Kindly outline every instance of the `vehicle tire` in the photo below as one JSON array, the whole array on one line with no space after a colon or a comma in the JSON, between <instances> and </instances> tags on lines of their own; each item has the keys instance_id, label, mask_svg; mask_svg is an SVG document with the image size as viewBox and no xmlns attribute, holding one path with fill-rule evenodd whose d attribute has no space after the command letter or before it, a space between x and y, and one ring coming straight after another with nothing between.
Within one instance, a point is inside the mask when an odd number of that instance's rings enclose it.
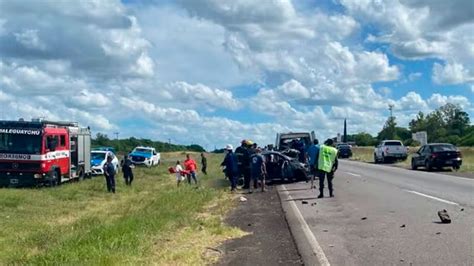
<instances>
[{"instance_id":1,"label":"vehicle tire","mask_svg":"<svg viewBox=\"0 0 474 266\"><path fill-rule=\"evenodd\" d=\"M374 152L374 163L377 164L378 164L378 160L376 155Z\"/></svg>"},{"instance_id":2,"label":"vehicle tire","mask_svg":"<svg viewBox=\"0 0 474 266\"><path fill-rule=\"evenodd\" d=\"M417 166L414 159L412 159L411 162L411 169L413 170L417 170Z\"/></svg>"},{"instance_id":3,"label":"vehicle tire","mask_svg":"<svg viewBox=\"0 0 474 266\"><path fill-rule=\"evenodd\" d=\"M460 168L460 166L458 165L454 165L452 168L453 170L457 172Z\"/></svg>"},{"instance_id":4,"label":"vehicle tire","mask_svg":"<svg viewBox=\"0 0 474 266\"><path fill-rule=\"evenodd\" d=\"M61 183L60 178L60 174L58 169L53 169L55 170L52 170L50 175L49 184L50 187L59 186Z\"/></svg>"},{"instance_id":5,"label":"vehicle tire","mask_svg":"<svg viewBox=\"0 0 474 266\"><path fill-rule=\"evenodd\" d=\"M84 180L84 175L85 177L84 170L81 166L78 171L78 181L80 181Z\"/></svg>"},{"instance_id":6,"label":"vehicle tire","mask_svg":"<svg viewBox=\"0 0 474 266\"><path fill-rule=\"evenodd\" d=\"M425 162L425 167L427 171L432 171L432 167L431 163L427 160Z\"/></svg>"},{"instance_id":7,"label":"vehicle tire","mask_svg":"<svg viewBox=\"0 0 474 266\"><path fill-rule=\"evenodd\" d=\"M382 152L382 157L381 161L383 164L387 163L387 159L385 157L383 153Z\"/></svg>"}]
</instances>

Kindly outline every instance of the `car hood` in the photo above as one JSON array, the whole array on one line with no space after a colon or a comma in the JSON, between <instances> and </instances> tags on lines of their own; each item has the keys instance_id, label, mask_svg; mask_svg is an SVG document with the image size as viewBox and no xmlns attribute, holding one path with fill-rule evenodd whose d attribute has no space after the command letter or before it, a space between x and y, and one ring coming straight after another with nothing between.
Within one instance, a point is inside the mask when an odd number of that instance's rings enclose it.
<instances>
[{"instance_id":1,"label":"car hood","mask_svg":"<svg viewBox=\"0 0 474 266\"><path fill-rule=\"evenodd\" d=\"M147 158L151 158L153 156L149 153L139 152L134 152L129 154L131 155L129 156L138 156Z\"/></svg>"},{"instance_id":2,"label":"car hood","mask_svg":"<svg viewBox=\"0 0 474 266\"><path fill-rule=\"evenodd\" d=\"M91 165L94 166L101 165L104 160L102 159L91 159Z\"/></svg>"}]
</instances>

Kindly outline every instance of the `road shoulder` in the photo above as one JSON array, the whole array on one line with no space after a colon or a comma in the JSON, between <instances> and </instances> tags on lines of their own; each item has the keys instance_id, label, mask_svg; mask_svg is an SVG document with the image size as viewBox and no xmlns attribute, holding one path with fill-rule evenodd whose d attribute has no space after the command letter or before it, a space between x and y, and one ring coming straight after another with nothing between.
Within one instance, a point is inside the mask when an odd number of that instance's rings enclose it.
<instances>
[{"instance_id":1,"label":"road shoulder","mask_svg":"<svg viewBox=\"0 0 474 266\"><path fill-rule=\"evenodd\" d=\"M241 238L227 241L219 249L223 251L223 255L217 265L301 265L303 264L292 237L281 205L279 196L276 187L268 187L268 192L255 192L252 194L239 194L248 200L244 202L239 202L237 206L226 219L226 223L249 233L249 234Z\"/></svg>"}]
</instances>

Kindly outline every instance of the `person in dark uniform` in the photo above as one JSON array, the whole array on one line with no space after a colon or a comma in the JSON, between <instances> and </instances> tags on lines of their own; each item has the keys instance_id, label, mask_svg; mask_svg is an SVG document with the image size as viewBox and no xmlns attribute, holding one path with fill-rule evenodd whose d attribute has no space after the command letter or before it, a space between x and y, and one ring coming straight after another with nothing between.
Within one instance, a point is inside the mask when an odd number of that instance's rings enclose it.
<instances>
[{"instance_id":1,"label":"person in dark uniform","mask_svg":"<svg viewBox=\"0 0 474 266\"><path fill-rule=\"evenodd\" d=\"M237 178L239 174L238 171L238 162L237 157L233 151L233 148L231 144L229 144L225 146L226 156L220 166L225 167L224 171L227 178L229 179L231 187L231 192L235 192L235 191L237 187Z\"/></svg>"},{"instance_id":2,"label":"person in dark uniform","mask_svg":"<svg viewBox=\"0 0 474 266\"><path fill-rule=\"evenodd\" d=\"M244 176L244 184L242 188L243 189L249 189L250 183L250 158L248 141L246 140L242 140L241 142L241 146L237 147L235 151L236 158L237 156L239 174Z\"/></svg>"},{"instance_id":3,"label":"person in dark uniform","mask_svg":"<svg viewBox=\"0 0 474 266\"><path fill-rule=\"evenodd\" d=\"M125 184L131 186L132 180L133 182L134 177L132 169L134 166L130 159L129 159L127 155L125 155L122 161L122 169L123 175L125 182Z\"/></svg>"},{"instance_id":4,"label":"person in dark uniform","mask_svg":"<svg viewBox=\"0 0 474 266\"><path fill-rule=\"evenodd\" d=\"M206 176L207 174L207 158L206 158L204 153L201 153L201 162L202 168L201 167L202 174L203 172Z\"/></svg>"},{"instance_id":5,"label":"person in dark uniform","mask_svg":"<svg viewBox=\"0 0 474 266\"><path fill-rule=\"evenodd\" d=\"M110 156L107 157L107 161L104 165L104 174L106 179L106 183L108 192L116 193L115 192L115 177L116 171L115 167L112 162L112 159L114 159Z\"/></svg>"}]
</instances>

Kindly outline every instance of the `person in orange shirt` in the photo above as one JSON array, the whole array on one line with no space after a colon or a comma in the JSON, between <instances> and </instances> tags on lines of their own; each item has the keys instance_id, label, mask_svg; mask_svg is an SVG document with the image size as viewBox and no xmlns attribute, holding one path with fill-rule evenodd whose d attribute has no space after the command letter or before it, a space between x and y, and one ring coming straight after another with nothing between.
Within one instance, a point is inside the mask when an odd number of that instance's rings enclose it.
<instances>
[{"instance_id":1,"label":"person in orange shirt","mask_svg":"<svg viewBox=\"0 0 474 266\"><path fill-rule=\"evenodd\" d=\"M186 157L186 161L185 159L184 164L185 170L189 171L189 173L187 176L188 182L190 185L191 181L191 177L194 181L196 185L197 183L197 173L196 175L197 166L196 162L191 158L190 154L187 154Z\"/></svg>"}]
</instances>

